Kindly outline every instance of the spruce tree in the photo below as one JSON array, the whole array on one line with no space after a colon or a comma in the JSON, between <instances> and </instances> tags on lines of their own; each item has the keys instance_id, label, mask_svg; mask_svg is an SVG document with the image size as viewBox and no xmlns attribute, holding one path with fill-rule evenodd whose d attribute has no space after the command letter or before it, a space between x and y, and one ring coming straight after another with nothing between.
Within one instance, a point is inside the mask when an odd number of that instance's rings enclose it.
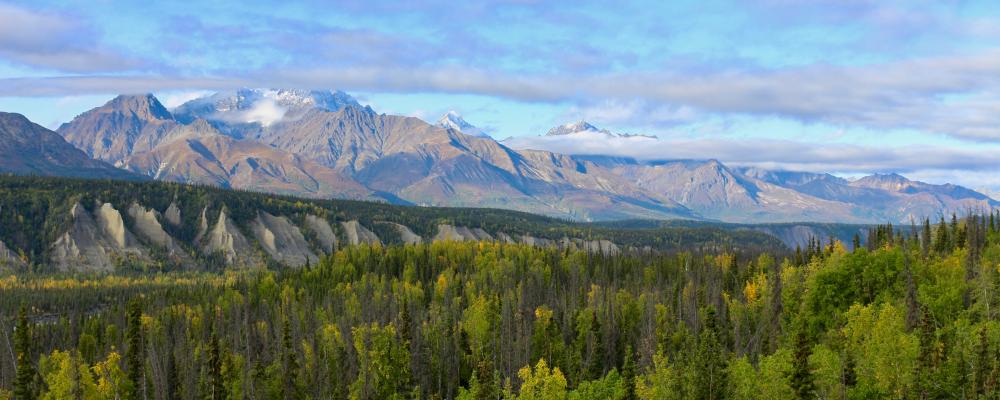
<instances>
[{"instance_id":1,"label":"spruce tree","mask_svg":"<svg viewBox=\"0 0 1000 400\"><path fill-rule=\"evenodd\" d=\"M811 399L815 397L815 384L809 364L809 358L812 353L812 349L808 334L803 324L795 333L795 345L793 357L793 370L790 378L792 388L794 389L797 399Z\"/></svg>"},{"instance_id":2,"label":"spruce tree","mask_svg":"<svg viewBox=\"0 0 1000 400\"><path fill-rule=\"evenodd\" d=\"M127 324L126 339L128 346L126 357L127 378L132 383L133 393L129 393L128 397L134 399L145 398L145 379L143 346L142 323L142 306L138 299L134 299L128 304L127 317Z\"/></svg>"},{"instance_id":3,"label":"spruce tree","mask_svg":"<svg viewBox=\"0 0 1000 400\"><path fill-rule=\"evenodd\" d=\"M639 400L636 391L636 365L634 351L630 345L626 347L624 360L622 368L622 379L625 386L625 393L621 400Z\"/></svg>"},{"instance_id":4,"label":"spruce tree","mask_svg":"<svg viewBox=\"0 0 1000 400\"><path fill-rule=\"evenodd\" d=\"M171 349L167 358L166 386L164 389L165 394L164 398L167 400L179 400L181 397L180 380L178 374L179 374L176 356L172 349Z\"/></svg>"},{"instance_id":5,"label":"spruce tree","mask_svg":"<svg viewBox=\"0 0 1000 400\"><path fill-rule=\"evenodd\" d=\"M699 337L696 357L694 361L696 370L694 398L702 400L717 400L724 399L728 389L727 362L726 350L721 343L719 330L716 319L716 312L714 307L708 306L705 311L702 331Z\"/></svg>"},{"instance_id":6,"label":"spruce tree","mask_svg":"<svg viewBox=\"0 0 1000 400\"><path fill-rule=\"evenodd\" d=\"M16 361L16 375L14 385L14 398L18 400L31 400L35 399L35 391L34 387L35 375L35 369L33 365L31 346L32 340L31 327L27 317L27 311L23 306L20 310L14 334L14 343L17 360Z\"/></svg>"},{"instance_id":7,"label":"spruce tree","mask_svg":"<svg viewBox=\"0 0 1000 400\"><path fill-rule=\"evenodd\" d=\"M295 349L289 320L285 319L283 326L283 332L282 341L284 353L283 362L283 366L284 370L282 392L284 399L289 400L302 398L299 392L298 379L298 374L299 366Z\"/></svg>"},{"instance_id":8,"label":"spruce tree","mask_svg":"<svg viewBox=\"0 0 1000 400\"><path fill-rule=\"evenodd\" d=\"M208 358L207 362L208 388L206 399L211 400L222 400L226 399L226 390L222 373L222 353L219 341L214 328L212 328L208 344Z\"/></svg>"},{"instance_id":9,"label":"spruce tree","mask_svg":"<svg viewBox=\"0 0 1000 400\"><path fill-rule=\"evenodd\" d=\"M925 218L923 226L923 232L921 236L921 246L922 256L926 259L931 247L931 228L929 218Z\"/></svg>"},{"instance_id":10,"label":"spruce tree","mask_svg":"<svg viewBox=\"0 0 1000 400\"><path fill-rule=\"evenodd\" d=\"M493 400L497 399L500 393L500 389L494 373L494 369L488 357L486 357L478 363L475 373L475 380L476 384L473 389L473 397L477 400Z\"/></svg>"}]
</instances>

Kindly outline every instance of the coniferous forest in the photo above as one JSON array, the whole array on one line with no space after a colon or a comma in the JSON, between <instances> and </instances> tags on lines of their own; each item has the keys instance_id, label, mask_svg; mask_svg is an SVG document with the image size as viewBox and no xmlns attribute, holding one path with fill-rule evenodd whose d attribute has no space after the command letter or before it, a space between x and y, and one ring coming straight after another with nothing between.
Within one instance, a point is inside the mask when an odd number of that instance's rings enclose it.
<instances>
[{"instance_id":1,"label":"coniferous forest","mask_svg":"<svg viewBox=\"0 0 1000 400\"><path fill-rule=\"evenodd\" d=\"M615 256L488 242L441 242L432 244L346 247L316 264L297 269L60 276L10 275L0 281L0 399L840 399L994 399L1000 397L1000 295L1000 234L996 215L952 219L903 231L876 227L868 241L817 243L789 255L754 252L624 252Z\"/></svg>"}]
</instances>

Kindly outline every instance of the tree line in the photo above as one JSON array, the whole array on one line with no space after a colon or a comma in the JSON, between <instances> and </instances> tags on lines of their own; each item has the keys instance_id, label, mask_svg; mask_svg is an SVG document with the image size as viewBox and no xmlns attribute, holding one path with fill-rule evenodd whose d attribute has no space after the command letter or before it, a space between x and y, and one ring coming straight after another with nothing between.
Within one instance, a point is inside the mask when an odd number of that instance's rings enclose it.
<instances>
[{"instance_id":1,"label":"tree line","mask_svg":"<svg viewBox=\"0 0 1000 400\"><path fill-rule=\"evenodd\" d=\"M907 229L877 226L865 243L813 242L791 255L763 251L596 254L484 242L448 242L410 246L353 246L300 269L173 273L121 276L11 276L0 280L0 345L0 399L825 399L997 399L1000 392L1000 295L1000 227L993 215L976 215Z\"/></svg>"}]
</instances>

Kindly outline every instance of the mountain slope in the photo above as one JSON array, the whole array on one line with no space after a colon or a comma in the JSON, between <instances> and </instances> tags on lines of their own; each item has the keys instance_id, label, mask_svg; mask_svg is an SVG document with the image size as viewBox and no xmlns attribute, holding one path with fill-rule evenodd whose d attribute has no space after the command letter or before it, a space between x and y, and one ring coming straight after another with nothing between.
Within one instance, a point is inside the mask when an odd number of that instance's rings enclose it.
<instances>
[{"instance_id":1,"label":"mountain slope","mask_svg":"<svg viewBox=\"0 0 1000 400\"><path fill-rule=\"evenodd\" d=\"M180 127L172 135L177 137L170 142L161 144L150 151L131 156L123 167L131 171L150 176L156 179L189 183L209 184L222 187L252 190L265 190L275 193L324 198L374 199L370 190L330 169L296 156L253 141L235 139L221 134L203 120L197 120L193 124Z\"/></svg>"},{"instance_id":2,"label":"mountain slope","mask_svg":"<svg viewBox=\"0 0 1000 400\"><path fill-rule=\"evenodd\" d=\"M361 106L354 98L341 91L278 89L254 89L245 88L234 91L221 92L205 97L189 101L173 110L178 122L187 124L199 119L205 119L225 134L239 138L255 138L260 136L274 124L285 120L296 120L306 113L314 109L329 111L336 111L348 106Z\"/></svg>"},{"instance_id":3,"label":"mountain slope","mask_svg":"<svg viewBox=\"0 0 1000 400\"><path fill-rule=\"evenodd\" d=\"M321 163L354 178L376 191L389 192L409 202L426 205L501 207L586 220L630 217L663 218L691 217L692 213L676 203L666 202L662 204L647 196L632 198L638 191L628 185L614 185L608 176L604 180L584 172L571 159L561 164L560 156L546 152L528 153L516 152L487 137L474 137L449 129L433 126L417 118L379 114L367 107L348 106L334 113L315 109L296 121L277 126L260 138L264 143Z\"/></svg>"},{"instance_id":4,"label":"mountain slope","mask_svg":"<svg viewBox=\"0 0 1000 400\"><path fill-rule=\"evenodd\" d=\"M317 255L328 254L347 243L374 242L397 244L416 241L473 240L516 242L531 245L609 252L639 250L683 251L692 249L767 250L778 252L786 250L778 240L763 234L703 225L641 229L614 228L506 210L401 206L374 202L308 199L155 181L142 182L6 176L0 175L0 267L9 266L14 253L41 267L69 271L111 270L134 267L127 260L156 261L157 268L174 269L240 267L256 266L274 260L273 267L295 267L314 262ZM458 239L447 232L473 232Z\"/></svg>"},{"instance_id":5,"label":"mountain slope","mask_svg":"<svg viewBox=\"0 0 1000 400\"><path fill-rule=\"evenodd\" d=\"M0 172L35 175L104 178L127 179L139 179L139 177L100 161L91 158L67 142L56 133L32 122L22 115L18 114L0 112Z\"/></svg>"},{"instance_id":6,"label":"mountain slope","mask_svg":"<svg viewBox=\"0 0 1000 400\"><path fill-rule=\"evenodd\" d=\"M81 114L68 123L62 124L57 130L66 140L92 157L117 165L134 153L150 150L166 138L169 132L178 125L169 111L151 94L144 95L120 95L104 105Z\"/></svg>"},{"instance_id":7,"label":"mountain slope","mask_svg":"<svg viewBox=\"0 0 1000 400\"><path fill-rule=\"evenodd\" d=\"M439 119L435 125L436 126L447 129L451 129L468 135L482 137L491 137L479 128L469 123L460 115L455 111L449 111Z\"/></svg>"},{"instance_id":8,"label":"mountain slope","mask_svg":"<svg viewBox=\"0 0 1000 400\"><path fill-rule=\"evenodd\" d=\"M95 157L155 178L314 197L383 198L398 203L434 206L497 207L579 220L646 219L702 219L735 222L906 222L914 218L994 208L1000 204L979 193L955 185L931 185L910 181L900 176L875 176L852 182L827 174L734 168L713 160L638 160L622 157L564 154L531 148L514 148L489 137L468 134L475 129L455 113L448 113L435 125L410 117L380 114L342 92L262 89L244 89L195 99L169 112L152 96L120 96L101 107L85 113L60 128L60 133ZM582 143L563 147L601 151L604 143L640 145L657 141L657 137L614 133L582 121L555 127L533 144Z\"/></svg>"},{"instance_id":9,"label":"mountain slope","mask_svg":"<svg viewBox=\"0 0 1000 400\"><path fill-rule=\"evenodd\" d=\"M325 198L375 199L372 191L329 168L294 155L251 140L239 140L223 134L205 120L197 119L185 124L180 122L151 95L129 96L119 96L102 106L84 113L60 127L60 132L79 147L88 151L96 158L105 159L124 169L157 179L215 185L223 187Z\"/></svg>"}]
</instances>

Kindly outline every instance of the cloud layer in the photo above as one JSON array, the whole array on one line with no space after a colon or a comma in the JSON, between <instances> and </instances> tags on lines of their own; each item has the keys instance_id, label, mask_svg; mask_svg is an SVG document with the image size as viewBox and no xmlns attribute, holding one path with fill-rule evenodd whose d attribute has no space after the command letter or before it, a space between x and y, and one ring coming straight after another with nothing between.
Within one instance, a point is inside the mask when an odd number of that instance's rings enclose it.
<instances>
[{"instance_id":1,"label":"cloud layer","mask_svg":"<svg viewBox=\"0 0 1000 400\"><path fill-rule=\"evenodd\" d=\"M81 72L90 72L118 70L140 66L138 62L99 46L96 29L71 16L54 13L38 12L5 4L0 4L0 59L5 59L17 64L58 71Z\"/></svg>"},{"instance_id":2,"label":"cloud layer","mask_svg":"<svg viewBox=\"0 0 1000 400\"><path fill-rule=\"evenodd\" d=\"M838 144L823 144L786 140L768 140L754 139L742 140L721 138L688 140L647 138L643 137L613 137L601 135L572 135L568 136L551 136L521 137L504 140L504 144L512 148L544 150L567 154L624 156L644 160L669 160L714 158L730 164L786 170L847 173L897 172L909 172L931 170L956 170L993 173L1000 169L994 149L975 150L954 149L917 145L894 147L884 147Z\"/></svg>"},{"instance_id":3,"label":"cloud layer","mask_svg":"<svg viewBox=\"0 0 1000 400\"><path fill-rule=\"evenodd\" d=\"M992 2L977 0L958 3L917 0L856 1L716 0L658 2L609 2L582 0L573 3L497 0L472 2L426 1L340 1L335 8L321 1L279 5L271 2L220 0L216 2L131 4L96 2L85 7L28 3L0 4L0 97L35 97L125 93L211 91L244 87L331 88L376 94L473 95L558 110L550 119L595 119L612 128L641 134L691 130L708 121L760 119L793 122L825 132L833 130L916 132L919 138L891 145L874 138L855 145L824 143L822 134L808 134L800 140L779 140L783 135L760 131L743 140L712 136L689 140L664 137L654 145L634 147L627 143L557 143L535 138L518 139L527 145L569 152L614 152L645 158L716 158L744 164L769 164L814 170L915 172L944 177L939 171L965 171L968 176L999 167L990 155L1000 142L1000 13ZM501 136L536 133L504 131L503 120L526 117L522 109L493 117ZM398 112L457 108L460 104L421 104ZM929 136L948 147L936 148L920 142ZM268 119L277 110L263 110L252 118Z\"/></svg>"}]
</instances>

